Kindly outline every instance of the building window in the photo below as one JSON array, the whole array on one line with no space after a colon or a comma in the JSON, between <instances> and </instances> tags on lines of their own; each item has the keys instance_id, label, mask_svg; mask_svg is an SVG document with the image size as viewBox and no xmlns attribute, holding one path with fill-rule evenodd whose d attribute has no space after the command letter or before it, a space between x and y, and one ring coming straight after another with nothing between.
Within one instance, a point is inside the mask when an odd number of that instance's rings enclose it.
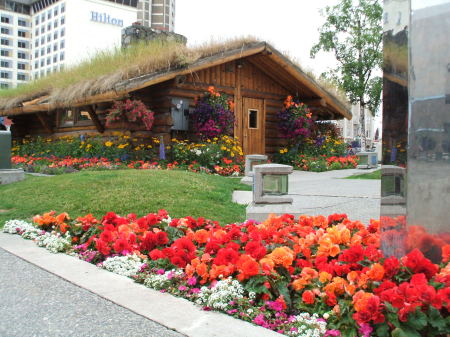
<instances>
[{"instance_id":1,"label":"building window","mask_svg":"<svg viewBox=\"0 0 450 337\"><path fill-rule=\"evenodd\" d=\"M39 62L36 61L34 65L35 70L37 68L39 68Z\"/></svg>"},{"instance_id":2,"label":"building window","mask_svg":"<svg viewBox=\"0 0 450 337\"><path fill-rule=\"evenodd\" d=\"M54 22L54 28L58 27L58 22L56 19Z\"/></svg>"},{"instance_id":3,"label":"building window","mask_svg":"<svg viewBox=\"0 0 450 337\"><path fill-rule=\"evenodd\" d=\"M26 42L22 41L18 41L18 48L26 48Z\"/></svg>"},{"instance_id":4,"label":"building window","mask_svg":"<svg viewBox=\"0 0 450 337\"><path fill-rule=\"evenodd\" d=\"M52 27L51 23L48 23L47 26L47 31L49 31L53 28Z\"/></svg>"},{"instance_id":5,"label":"building window","mask_svg":"<svg viewBox=\"0 0 450 337\"><path fill-rule=\"evenodd\" d=\"M55 41L58 37L58 32L56 32L58 31L54 32L54 39Z\"/></svg>"},{"instance_id":6,"label":"building window","mask_svg":"<svg viewBox=\"0 0 450 337\"><path fill-rule=\"evenodd\" d=\"M43 35L41 38L41 44L42 46L45 42L45 38Z\"/></svg>"},{"instance_id":7,"label":"building window","mask_svg":"<svg viewBox=\"0 0 450 337\"><path fill-rule=\"evenodd\" d=\"M45 13L42 13L41 16L41 22L44 22L46 18L45 15Z\"/></svg>"},{"instance_id":8,"label":"building window","mask_svg":"<svg viewBox=\"0 0 450 337\"><path fill-rule=\"evenodd\" d=\"M26 75L24 74L19 74L21 73L17 74L17 80L26 81Z\"/></svg>"},{"instance_id":9,"label":"building window","mask_svg":"<svg viewBox=\"0 0 450 337\"><path fill-rule=\"evenodd\" d=\"M41 48L40 55L43 56L45 55L45 48Z\"/></svg>"},{"instance_id":10,"label":"building window","mask_svg":"<svg viewBox=\"0 0 450 337\"><path fill-rule=\"evenodd\" d=\"M73 110L71 110L67 109L67 110L62 111L61 114L59 126L64 127L69 127L74 125L74 114Z\"/></svg>"},{"instance_id":11,"label":"building window","mask_svg":"<svg viewBox=\"0 0 450 337\"><path fill-rule=\"evenodd\" d=\"M0 55L3 56L9 57L10 56L10 52L7 50L1 50Z\"/></svg>"},{"instance_id":12,"label":"building window","mask_svg":"<svg viewBox=\"0 0 450 337\"><path fill-rule=\"evenodd\" d=\"M93 125L89 112L82 109L68 109L66 110L65 110L60 113L59 126L62 127L70 127L76 125Z\"/></svg>"},{"instance_id":13,"label":"building window","mask_svg":"<svg viewBox=\"0 0 450 337\"><path fill-rule=\"evenodd\" d=\"M18 63L17 68L21 70L26 70L26 64L22 63Z\"/></svg>"},{"instance_id":14,"label":"building window","mask_svg":"<svg viewBox=\"0 0 450 337\"><path fill-rule=\"evenodd\" d=\"M8 28L2 27L1 28L1 34L5 34L9 35L10 34L10 30Z\"/></svg>"},{"instance_id":15,"label":"building window","mask_svg":"<svg viewBox=\"0 0 450 337\"><path fill-rule=\"evenodd\" d=\"M258 110L254 109L249 109L248 112L248 128L251 129L257 129L258 127Z\"/></svg>"},{"instance_id":16,"label":"building window","mask_svg":"<svg viewBox=\"0 0 450 337\"><path fill-rule=\"evenodd\" d=\"M0 45L4 45L8 46L11 44L8 42L11 42L7 39L1 39L0 43L2 44Z\"/></svg>"},{"instance_id":17,"label":"building window","mask_svg":"<svg viewBox=\"0 0 450 337\"><path fill-rule=\"evenodd\" d=\"M43 67L44 67L45 63L44 59L42 59L40 63L40 66Z\"/></svg>"},{"instance_id":18,"label":"building window","mask_svg":"<svg viewBox=\"0 0 450 337\"><path fill-rule=\"evenodd\" d=\"M36 59L39 57L39 51L36 50L35 53L35 55L34 55Z\"/></svg>"},{"instance_id":19,"label":"building window","mask_svg":"<svg viewBox=\"0 0 450 337\"><path fill-rule=\"evenodd\" d=\"M64 52L61 52L60 55L60 61L63 61L65 57Z\"/></svg>"},{"instance_id":20,"label":"building window","mask_svg":"<svg viewBox=\"0 0 450 337\"><path fill-rule=\"evenodd\" d=\"M19 19L18 21L18 25L24 27L28 26L27 25L27 22L25 20Z\"/></svg>"},{"instance_id":21,"label":"building window","mask_svg":"<svg viewBox=\"0 0 450 337\"><path fill-rule=\"evenodd\" d=\"M61 6L61 13L64 13L65 11L65 3L62 3Z\"/></svg>"},{"instance_id":22,"label":"building window","mask_svg":"<svg viewBox=\"0 0 450 337\"><path fill-rule=\"evenodd\" d=\"M51 58L49 57L48 56L46 64L49 65L51 64Z\"/></svg>"},{"instance_id":23,"label":"building window","mask_svg":"<svg viewBox=\"0 0 450 337\"><path fill-rule=\"evenodd\" d=\"M1 23L4 23L9 24L10 22L10 18L8 17L1 16Z\"/></svg>"},{"instance_id":24,"label":"building window","mask_svg":"<svg viewBox=\"0 0 450 337\"><path fill-rule=\"evenodd\" d=\"M1 89L5 89L9 88L9 84L5 83L1 83L0 86Z\"/></svg>"},{"instance_id":25,"label":"building window","mask_svg":"<svg viewBox=\"0 0 450 337\"><path fill-rule=\"evenodd\" d=\"M10 78L10 74L7 72L1 72L0 75L0 77L4 79L8 79Z\"/></svg>"},{"instance_id":26,"label":"building window","mask_svg":"<svg viewBox=\"0 0 450 337\"><path fill-rule=\"evenodd\" d=\"M39 77L39 73L37 72L35 72L34 77L36 79L40 78Z\"/></svg>"},{"instance_id":27,"label":"building window","mask_svg":"<svg viewBox=\"0 0 450 337\"><path fill-rule=\"evenodd\" d=\"M39 34L39 30L37 27L35 30L35 35L38 36Z\"/></svg>"},{"instance_id":28,"label":"building window","mask_svg":"<svg viewBox=\"0 0 450 337\"><path fill-rule=\"evenodd\" d=\"M51 40L51 34L48 34L47 37L47 42L50 42Z\"/></svg>"},{"instance_id":29,"label":"building window","mask_svg":"<svg viewBox=\"0 0 450 337\"><path fill-rule=\"evenodd\" d=\"M57 63L57 55L54 55L53 58L53 63Z\"/></svg>"},{"instance_id":30,"label":"building window","mask_svg":"<svg viewBox=\"0 0 450 337\"><path fill-rule=\"evenodd\" d=\"M62 40L60 43L60 49L66 48L65 47L65 40Z\"/></svg>"},{"instance_id":31,"label":"building window","mask_svg":"<svg viewBox=\"0 0 450 337\"><path fill-rule=\"evenodd\" d=\"M35 47L36 49L39 45L39 40L36 40L35 43Z\"/></svg>"},{"instance_id":32,"label":"building window","mask_svg":"<svg viewBox=\"0 0 450 337\"><path fill-rule=\"evenodd\" d=\"M0 61L0 66L4 68L9 68L10 66L9 62L7 61Z\"/></svg>"},{"instance_id":33,"label":"building window","mask_svg":"<svg viewBox=\"0 0 450 337\"><path fill-rule=\"evenodd\" d=\"M35 19L35 25L38 25L39 23L39 17L38 15Z\"/></svg>"},{"instance_id":34,"label":"building window","mask_svg":"<svg viewBox=\"0 0 450 337\"><path fill-rule=\"evenodd\" d=\"M51 47L49 46L47 46L47 54L50 54L51 52Z\"/></svg>"},{"instance_id":35,"label":"building window","mask_svg":"<svg viewBox=\"0 0 450 337\"><path fill-rule=\"evenodd\" d=\"M52 11L50 9L47 14L47 19L51 19L52 15Z\"/></svg>"},{"instance_id":36,"label":"building window","mask_svg":"<svg viewBox=\"0 0 450 337\"><path fill-rule=\"evenodd\" d=\"M41 33L44 33L45 31L45 26L41 26Z\"/></svg>"},{"instance_id":37,"label":"building window","mask_svg":"<svg viewBox=\"0 0 450 337\"><path fill-rule=\"evenodd\" d=\"M18 31L18 36L21 37L25 38L26 36L26 32L24 31Z\"/></svg>"},{"instance_id":38,"label":"building window","mask_svg":"<svg viewBox=\"0 0 450 337\"><path fill-rule=\"evenodd\" d=\"M22 52L18 52L17 57L20 59L26 59L26 54Z\"/></svg>"},{"instance_id":39,"label":"building window","mask_svg":"<svg viewBox=\"0 0 450 337\"><path fill-rule=\"evenodd\" d=\"M65 23L65 16L62 16L60 20L61 25L64 25Z\"/></svg>"},{"instance_id":40,"label":"building window","mask_svg":"<svg viewBox=\"0 0 450 337\"><path fill-rule=\"evenodd\" d=\"M54 16L57 16L58 14L58 7L55 7L54 10Z\"/></svg>"},{"instance_id":41,"label":"building window","mask_svg":"<svg viewBox=\"0 0 450 337\"><path fill-rule=\"evenodd\" d=\"M60 35L61 37L65 36L65 28L62 28L61 31Z\"/></svg>"},{"instance_id":42,"label":"building window","mask_svg":"<svg viewBox=\"0 0 450 337\"><path fill-rule=\"evenodd\" d=\"M56 42L53 46L53 51L57 51L58 49L58 45Z\"/></svg>"}]
</instances>

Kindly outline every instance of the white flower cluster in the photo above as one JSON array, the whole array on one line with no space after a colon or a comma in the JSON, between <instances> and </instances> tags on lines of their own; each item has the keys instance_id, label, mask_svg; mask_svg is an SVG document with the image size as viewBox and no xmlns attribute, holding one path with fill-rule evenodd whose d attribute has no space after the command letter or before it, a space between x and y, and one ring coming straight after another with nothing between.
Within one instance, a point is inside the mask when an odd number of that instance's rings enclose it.
<instances>
[{"instance_id":1,"label":"white flower cluster","mask_svg":"<svg viewBox=\"0 0 450 337\"><path fill-rule=\"evenodd\" d=\"M5 224L3 228L3 232L11 234L18 234L22 236L23 238L28 239L34 239L40 235L41 231L41 230L37 228L30 223L20 220L10 220L5 223Z\"/></svg>"},{"instance_id":2,"label":"white flower cluster","mask_svg":"<svg viewBox=\"0 0 450 337\"><path fill-rule=\"evenodd\" d=\"M144 281L144 285L147 287L157 290L161 290L165 289L169 287L171 283L173 278L179 278L183 276L184 272L180 269L173 270L169 271L167 271L163 274L152 274L147 277Z\"/></svg>"},{"instance_id":3,"label":"white flower cluster","mask_svg":"<svg viewBox=\"0 0 450 337\"><path fill-rule=\"evenodd\" d=\"M284 332L287 336L304 337L319 337L324 336L327 330L326 326L326 322L322 319L316 314L311 315L308 313L302 313L302 314L295 316L293 321L291 324L298 329L295 331Z\"/></svg>"},{"instance_id":4,"label":"white flower cluster","mask_svg":"<svg viewBox=\"0 0 450 337\"><path fill-rule=\"evenodd\" d=\"M53 253L63 252L71 248L71 238L69 234L62 236L58 233L57 234L46 232L44 234L37 237L36 240L37 246L44 247L48 250Z\"/></svg>"},{"instance_id":5,"label":"white flower cluster","mask_svg":"<svg viewBox=\"0 0 450 337\"><path fill-rule=\"evenodd\" d=\"M131 255L110 257L105 260L102 265L106 269L117 274L129 277L135 275L139 272L143 262L141 258L135 254Z\"/></svg>"},{"instance_id":6,"label":"white flower cluster","mask_svg":"<svg viewBox=\"0 0 450 337\"><path fill-rule=\"evenodd\" d=\"M228 304L232 301L243 298L244 290L242 286L237 280L233 280L230 276L229 278L217 282L215 286L211 288L206 287L202 287L198 295L199 296L196 302L198 304L203 305L219 310L227 310L232 307Z\"/></svg>"}]
</instances>

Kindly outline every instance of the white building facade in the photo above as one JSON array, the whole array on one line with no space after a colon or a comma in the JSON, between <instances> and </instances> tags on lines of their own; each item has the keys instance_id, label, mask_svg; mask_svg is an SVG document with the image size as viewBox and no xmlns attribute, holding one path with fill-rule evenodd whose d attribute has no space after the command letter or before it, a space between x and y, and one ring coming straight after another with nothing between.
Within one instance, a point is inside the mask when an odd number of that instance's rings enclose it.
<instances>
[{"instance_id":1,"label":"white building facade","mask_svg":"<svg viewBox=\"0 0 450 337\"><path fill-rule=\"evenodd\" d=\"M343 119L338 121L338 126L341 130L342 136L347 143L351 143L360 139L360 110L359 105L352 105L352 114L353 118L351 120ZM374 145L375 137L376 130L375 119L371 112L367 109L365 109L365 127L366 141L368 146L370 147Z\"/></svg>"},{"instance_id":2,"label":"white building facade","mask_svg":"<svg viewBox=\"0 0 450 337\"><path fill-rule=\"evenodd\" d=\"M0 0L0 25L1 31L0 52L0 87L4 89L14 87L32 79L36 79L80 62L89 58L102 51L115 49L120 47L122 29L136 22L157 29L172 31L174 26L173 21L175 2L172 0L25 0ZM164 11L162 15L153 15L154 5ZM165 13L167 8L171 9L166 17ZM159 19L152 25L153 18Z\"/></svg>"}]
</instances>

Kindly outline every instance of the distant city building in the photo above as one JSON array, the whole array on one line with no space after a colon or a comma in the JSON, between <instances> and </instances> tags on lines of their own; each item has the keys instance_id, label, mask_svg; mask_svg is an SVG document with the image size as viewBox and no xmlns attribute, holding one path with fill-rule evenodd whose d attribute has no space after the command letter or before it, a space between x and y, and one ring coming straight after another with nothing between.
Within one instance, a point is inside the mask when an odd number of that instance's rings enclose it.
<instances>
[{"instance_id":1,"label":"distant city building","mask_svg":"<svg viewBox=\"0 0 450 337\"><path fill-rule=\"evenodd\" d=\"M174 31L175 0L0 0L0 89L10 88L81 62L101 51L121 47L122 29L137 22L144 26L164 31Z\"/></svg>"},{"instance_id":2,"label":"distant city building","mask_svg":"<svg viewBox=\"0 0 450 337\"><path fill-rule=\"evenodd\" d=\"M360 122L359 105L352 105L352 113L353 117L351 120L345 119L340 120L336 123L341 130L342 136L347 143L351 143L354 141L360 141ZM374 144L376 131L375 128L375 121L374 117L371 112L367 109L365 109L365 123L366 141L368 146L370 147Z\"/></svg>"}]
</instances>

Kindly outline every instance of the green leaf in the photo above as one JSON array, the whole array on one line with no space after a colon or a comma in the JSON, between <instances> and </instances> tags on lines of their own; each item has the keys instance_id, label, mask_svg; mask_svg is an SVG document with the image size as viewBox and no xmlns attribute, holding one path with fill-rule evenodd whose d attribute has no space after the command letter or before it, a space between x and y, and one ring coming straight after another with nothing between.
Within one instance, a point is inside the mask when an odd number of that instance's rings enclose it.
<instances>
[{"instance_id":1,"label":"green leaf","mask_svg":"<svg viewBox=\"0 0 450 337\"><path fill-rule=\"evenodd\" d=\"M438 329L440 331L448 330L448 321L445 320L437 309L431 306L430 305L428 312L428 321L430 325L434 328Z\"/></svg>"},{"instance_id":2,"label":"green leaf","mask_svg":"<svg viewBox=\"0 0 450 337\"><path fill-rule=\"evenodd\" d=\"M427 326L427 318L426 314L421 311L420 308L416 308L416 311L413 313L409 313L408 318L407 325L413 329L420 331L421 330Z\"/></svg>"},{"instance_id":3,"label":"green leaf","mask_svg":"<svg viewBox=\"0 0 450 337\"><path fill-rule=\"evenodd\" d=\"M259 275L253 277L249 279L245 285L245 289L249 292L255 292L256 294L269 293L269 290L265 287L264 283L266 280L265 276Z\"/></svg>"},{"instance_id":4,"label":"green leaf","mask_svg":"<svg viewBox=\"0 0 450 337\"><path fill-rule=\"evenodd\" d=\"M376 327L376 335L379 337L388 337L390 336L389 331L390 329L388 325L386 324L381 324Z\"/></svg>"},{"instance_id":5,"label":"green leaf","mask_svg":"<svg viewBox=\"0 0 450 337\"><path fill-rule=\"evenodd\" d=\"M417 331L405 328L395 328L392 333L392 337L421 337L421 336Z\"/></svg>"}]
</instances>

